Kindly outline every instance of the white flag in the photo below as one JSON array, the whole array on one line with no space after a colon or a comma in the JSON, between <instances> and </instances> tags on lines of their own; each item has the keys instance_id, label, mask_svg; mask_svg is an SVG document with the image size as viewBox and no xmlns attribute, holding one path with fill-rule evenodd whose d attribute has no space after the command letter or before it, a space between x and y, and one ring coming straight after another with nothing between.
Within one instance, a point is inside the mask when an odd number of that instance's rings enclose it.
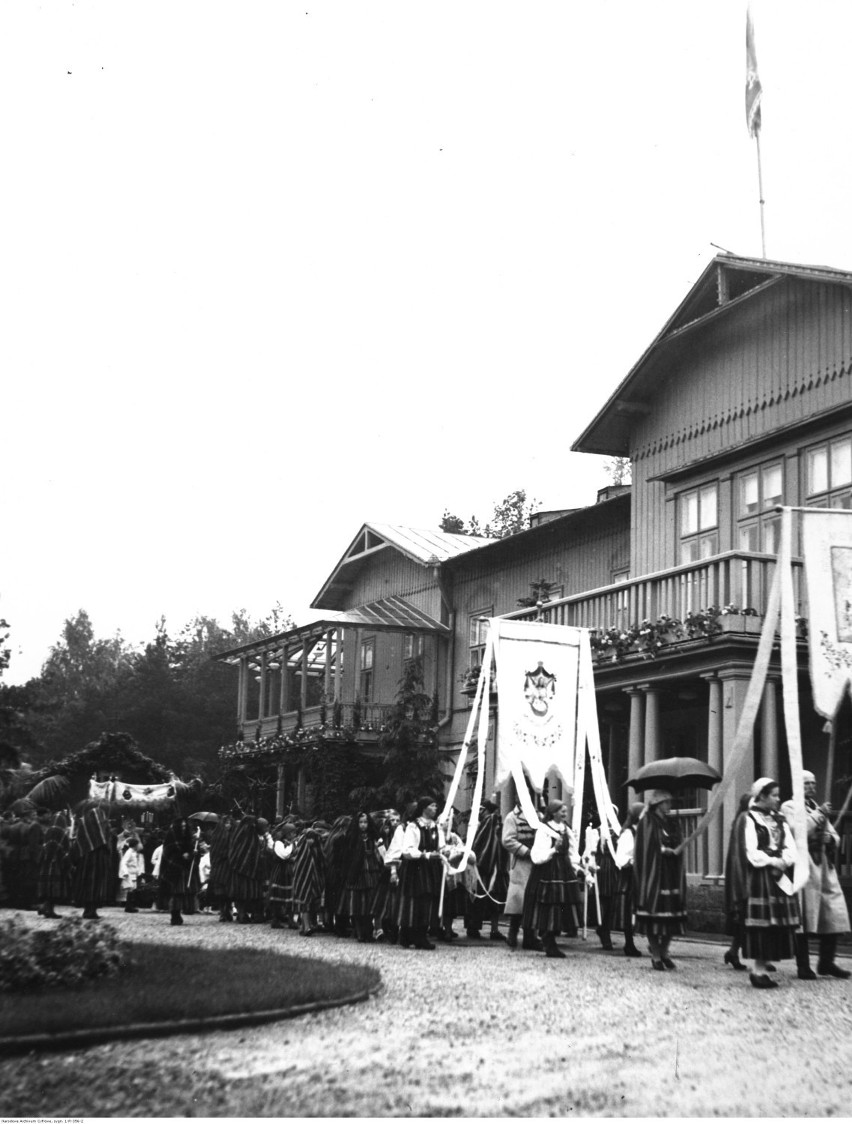
<instances>
[{"instance_id":1,"label":"white flag","mask_svg":"<svg viewBox=\"0 0 852 1124\"><path fill-rule=\"evenodd\" d=\"M577 729L577 706L580 630L563 626L496 618L491 623L497 672L498 712L497 751L495 787L502 787L519 765L523 765L536 789L540 790L551 767L560 774L565 784L573 787Z\"/></svg>"},{"instance_id":2,"label":"white flag","mask_svg":"<svg viewBox=\"0 0 852 1124\"><path fill-rule=\"evenodd\" d=\"M825 513L814 509L803 512L803 548L808 600L808 627L812 689L815 707L824 717L832 718L852 680L852 511Z\"/></svg>"}]
</instances>

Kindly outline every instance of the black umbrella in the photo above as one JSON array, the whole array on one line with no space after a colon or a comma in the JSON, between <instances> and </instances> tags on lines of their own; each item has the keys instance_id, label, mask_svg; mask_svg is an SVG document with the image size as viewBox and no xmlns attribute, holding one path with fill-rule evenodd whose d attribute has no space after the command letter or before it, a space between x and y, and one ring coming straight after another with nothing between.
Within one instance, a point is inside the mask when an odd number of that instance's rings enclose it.
<instances>
[{"instance_id":1,"label":"black umbrella","mask_svg":"<svg viewBox=\"0 0 852 1124\"><path fill-rule=\"evenodd\" d=\"M219 815L212 812L202 811L191 814L188 818L190 821L194 821L202 823L210 823L215 824L219 822Z\"/></svg>"},{"instance_id":2,"label":"black umbrella","mask_svg":"<svg viewBox=\"0 0 852 1124\"><path fill-rule=\"evenodd\" d=\"M635 777L628 781L628 785L640 793L653 788L665 789L673 792L693 788L704 788L709 790L722 779L720 773L707 763L691 757L672 757L651 762L643 766L636 772Z\"/></svg>"}]
</instances>

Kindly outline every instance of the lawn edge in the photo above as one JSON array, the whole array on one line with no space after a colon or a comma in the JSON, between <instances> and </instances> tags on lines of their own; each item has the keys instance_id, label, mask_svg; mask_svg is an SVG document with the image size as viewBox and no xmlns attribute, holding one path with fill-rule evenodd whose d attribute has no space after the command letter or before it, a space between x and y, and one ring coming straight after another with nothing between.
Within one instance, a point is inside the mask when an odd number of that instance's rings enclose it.
<instances>
[{"instance_id":1,"label":"lawn edge","mask_svg":"<svg viewBox=\"0 0 852 1124\"><path fill-rule=\"evenodd\" d=\"M170 1035L233 1029L287 1019L366 1001L379 995L384 990L384 983L380 978L376 984L339 997L261 1011L231 1013L195 1019L184 1019L156 1022L121 1024L116 1026L61 1032L53 1034L37 1034L0 1038L0 1056L43 1050L70 1050L87 1047L116 1039L163 1037Z\"/></svg>"}]
</instances>

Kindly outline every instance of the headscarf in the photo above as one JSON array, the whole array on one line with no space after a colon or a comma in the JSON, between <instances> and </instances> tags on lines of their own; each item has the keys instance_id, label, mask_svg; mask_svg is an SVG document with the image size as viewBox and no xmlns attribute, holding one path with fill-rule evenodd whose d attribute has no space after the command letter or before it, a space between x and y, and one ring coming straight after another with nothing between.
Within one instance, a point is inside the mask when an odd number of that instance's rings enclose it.
<instances>
[{"instance_id":1,"label":"headscarf","mask_svg":"<svg viewBox=\"0 0 852 1124\"><path fill-rule=\"evenodd\" d=\"M772 778L768 777L760 777L751 785L749 806L752 807L763 793L768 789L777 786L778 782Z\"/></svg>"},{"instance_id":2,"label":"headscarf","mask_svg":"<svg viewBox=\"0 0 852 1124\"><path fill-rule=\"evenodd\" d=\"M673 800L673 796L670 791L662 789L656 789L651 791L648 801L649 806L654 806L668 800L669 801Z\"/></svg>"},{"instance_id":3,"label":"headscarf","mask_svg":"<svg viewBox=\"0 0 852 1124\"><path fill-rule=\"evenodd\" d=\"M254 816L245 816L234 828L231 834L228 851L228 861L233 871L247 878L256 880L262 876L262 866L264 854L263 845L258 833L258 822Z\"/></svg>"},{"instance_id":4,"label":"headscarf","mask_svg":"<svg viewBox=\"0 0 852 1124\"><path fill-rule=\"evenodd\" d=\"M427 806L438 803L437 799L433 796L424 795L417 800L415 810L415 817L419 818Z\"/></svg>"},{"instance_id":5,"label":"headscarf","mask_svg":"<svg viewBox=\"0 0 852 1124\"><path fill-rule=\"evenodd\" d=\"M77 822L75 838L77 849L81 855L86 855L99 848L109 846L111 837L110 825L107 817L103 810L98 805L90 805L83 813L81 817Z\"/></svg>"}]
</instances>

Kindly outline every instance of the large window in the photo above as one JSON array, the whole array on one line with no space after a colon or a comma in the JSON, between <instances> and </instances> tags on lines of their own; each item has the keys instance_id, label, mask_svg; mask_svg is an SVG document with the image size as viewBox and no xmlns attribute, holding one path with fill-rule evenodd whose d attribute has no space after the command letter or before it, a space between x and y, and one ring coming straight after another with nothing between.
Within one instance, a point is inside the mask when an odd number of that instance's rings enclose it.
<instances>
[{"instance_id":1,"label":"large window","mask_svg":"<svg viewBox=\"0 0 852 1124\"><path fill-rule=\"evenodd\" d=\"M783 463L779 461L763 465L740 475L737 482L738 507L737 512L740 549L755 552L777 553L779 546L780 514L774 511L775 506L783 503Z\"/></svg>"},{"instance_id":2,"label":"large window","mask_svg":"<svg viewBox=\"0 0 852 1124\"><path fill-rule=\"evenodd\" d=\"M403 649L403 656L405 660L416 658L422 658L424 653L424 638L423 634L406 633L404 636Z\"/></svg>"},{"instance_id":3,"label":"large window","mask_svg":"<svg viewBox=\"0 0 852 1124\"><path fill-rule=\"evenodd\" d=\"M806 483L807 504L814 506L852 508L852 436L846 436L808 450L806 457L807 478Z\"/></svg>"},{"instance_id":4,"label":"large window","mask_svg":"<svg viewBox=\"0 0 852 1124\"><path fill-rule=\"evenodd\" d=\"M493 607L471 615L469 622L469 667L473 669L482 665L484 657L489 625L488 620L493 614Z\"/></svg>"},{"instance_id":5,"label":"large window","mask_svg":"<svg viewBox=\"0 0 852 1124\"><path fill-rule=\"evenodd\" d=\"M717 485L714 483L682 494L680 498L680 554L682 563L696 561L718 553L718 508Z\"/></svg>"},{"instance_id":6,"label":"large window","mask_svg":"<svg viewBox=\"0 0 852 1124\"><path fill-rule=\"evenodd\" d=\"M375 636L362 641L361 645L360 662L360 695L363 700L369 702L373 700L373 683L375 648Z\"/></svg>"}]
</instances>

